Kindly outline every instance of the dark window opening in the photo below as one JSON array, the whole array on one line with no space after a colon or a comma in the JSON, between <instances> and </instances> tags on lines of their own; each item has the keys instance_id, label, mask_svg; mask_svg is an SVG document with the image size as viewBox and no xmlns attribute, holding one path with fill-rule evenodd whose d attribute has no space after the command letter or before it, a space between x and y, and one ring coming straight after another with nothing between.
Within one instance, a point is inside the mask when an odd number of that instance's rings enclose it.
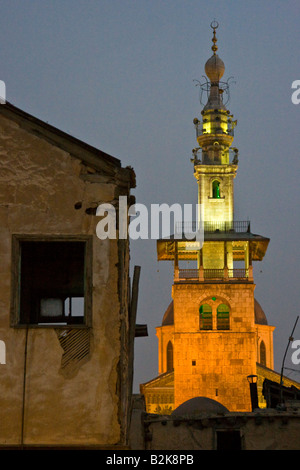
<instances>
[{"instance_id":1,"label":"dark window opening","mask_svg":"<svg viewBox=\"0 0 300 470\"><path fill-rule=\"evenodd\" d=\"M18 309L19 313L17 324L80 324L85 324L86 290L86 241L29 241L20 241L19 248L19 269L18 273L19 301Z\"/></svg>"},{"instance_id":2,"label":"dark window opening","mask_svg":"<svg viewBox=\"0 0 300 470\"><path fill-rule=\"evenodd\" d=\"M241 450L241 440L240 431L238 430L234 430L232 431L217 431L217 450Z\"/></svg>"},{"instance_id":3,"label":"dark window opening","mask_svg":"<svg viewBox=\"0 0 300 470\"><path fill-rule=\"evenodd\" d=\"M167 345L167 372L169 372L173 370L173 345L171 341L169 341Z\"/></svg>"},{"instance_id":4,"label":"dark window opening","mask_svg":"<svg viewBox=\"0 0 300 470\"><path fill-rule=\"evenodd\" d=\"M260 364L264 365L265 367L266 365L266 347L264 342L263 340L260 344Z\"/></svg>"}]
</instances>

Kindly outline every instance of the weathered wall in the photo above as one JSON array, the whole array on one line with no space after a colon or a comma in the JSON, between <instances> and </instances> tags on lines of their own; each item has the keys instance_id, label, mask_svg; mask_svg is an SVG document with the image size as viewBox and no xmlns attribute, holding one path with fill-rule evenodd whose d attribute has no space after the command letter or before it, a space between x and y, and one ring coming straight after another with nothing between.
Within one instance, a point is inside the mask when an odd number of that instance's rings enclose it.
<instances>
[{"instance_id":1,"label":"weathered wall","mask_svg":"<svg viewBox=\"0 0 300 470\"><path fill-rule=\"evenodd\" d=\"M87 181L81 175L95 173L68 153L25 131L15 123L0 116L0 339L6 342L6 365L0 365L0 423L0 444L82 444L112 445L121 442L120 405L118 393L120 389L119 365L121 356L120 335L121 321L127 321L126 298L122 300L123 315L120 315L119 278L119 248L117 240L99 240L96 235L97 218L84 212L89 207L95 208L99 203L112 201L115 197L116 185L112 182L95 183ZM76 366L71 364L67 370L61 368L63 349L59 340L57 328L28 328L26 365L24 360L27 329L10 327L11 275L11 242L13 234L73 235L84 234L93 236L93 272L92 327L89 331L90 354ZM81 201L81 208L75 209L74 205ZM124 265L128 267L125 250Z\"/></svg>"},{"instance_id":2,"label":"weathered wall","mask_svg":"<svg viewBox=\"0 0 300 470\"><path fill-rule=\"evenodd\" d=\"M241 450L299 450L300 422L299 412L278 412L271 410L263 412L253 413L229 414L225 416L213 415L203 415L196 418L188 417L177 417L145 415L143 419L143 425L139 430L144 439L144 448L148 450L178 450L182 451L203 450L217 450L217 431L239 431L241 438ZM131 440L136 450L141 443L136 440Z\"/></svg>"}]
</instances>

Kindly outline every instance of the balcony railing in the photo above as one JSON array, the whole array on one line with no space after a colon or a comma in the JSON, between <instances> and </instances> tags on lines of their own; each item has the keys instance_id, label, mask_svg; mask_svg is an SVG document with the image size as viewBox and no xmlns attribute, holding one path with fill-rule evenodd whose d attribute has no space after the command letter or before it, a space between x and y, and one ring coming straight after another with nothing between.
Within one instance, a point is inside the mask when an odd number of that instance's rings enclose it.
<instances>
[{"instance_id":1,"label":"balcony railing","mask_svg":"<svg viewBox=\"0 0 300 470\"><path fill-rule=\"evenodd\" d=\"M180 269L179 272L179 279L199 279L199 270L197 269Z\"/></svg>"},{"instance_id":2,"label":"balcony railing","mask_svg":"<svg viewBox=\"0 0 300 470\"><path fill-rule=\"evenodd\" d=\"M210 153L199 148L195 149L194 157L193 161L195 165L203 164L206 165L214 165L233 164L237 165L239 157L238 156L238 149L231 147L229 149L219 154L219 158L215 159L215 154L213 154L213 158L210 157Z\"/></svg>"},{"instance_id":3,"label":"balcony railing","mask_svg":"<svg viewBox=\"0 0 300 470\"><path fill-rule=\"evenodd\" d=\"M205 221L204 224L204 232L212 233L213 232L229 232L242 233L249 232L250 230L250 221L235 221L215 222Z\"/></svg>"},{"instance_id":4,"label":"balcony railing","mask_svg":"<svg viewBox=\"0 0 300 470\"><path fill-rule=\"evenodd\" d=\"M204 279L224 279L224 269L205 269L204 272Z\"/></svg>"},{"instance_id":5,"label":"balcony railing","mask_svg":"<svg viewBox=\"0 0 300 470\"><path fill-rule=\"evenodd\" d=\"M236 268L232 269L228 269L228 276L229 278L242 279L248 279L249 275L249 270L247 269L239 268Z\"/></svg>"},{"instance_id":6,"label":"balcony railing","mask_svg":"<svg viewBox=\"0 0 300 470\"><path fill-rule=\"evenodd\" d=\"M205 233L217 233L221 232L226 233L230 232L237 233L243 233L250 232L250 221L229 221L215 222L205 221L202 223L198 223L198 227L203 228ZM187 234L196 233L197 224L196 221L191 221L189 222L177 222L175 226L175 234Z\"/></svg>"},{"instance_id":7,"label":"balcony railing","mask_svg":"<svg viewBox=\"0 0 300 470\"><path fill-rule=\"evenodd\" d=\"M234 136L234 127L232 123L228 123L228 125L223 122L222 123L223 127L225 125L224 124L228 126L226 130L223 129L220 123L221 122L217 122L212 127L211 123L202 122L198 121L199 122L195 124L196 132L196 136L198 137L202 135L219 134ZM209 128L207 127L210 126Z\"/></svg>"},{"instance_id":8,"label":"balcony railing","mask_svg":"<svg viewBox=\"0 0 300 470\"><path fill-rule=\"evenodd\" d=\"M252 273L250 269L241 268L225 269L183 269L179 268L178 271L178 279L176 279L180 281L193 280L201 281L212 280L222 281L239 280L252 280Z\"/></svg>"}]
</instances>

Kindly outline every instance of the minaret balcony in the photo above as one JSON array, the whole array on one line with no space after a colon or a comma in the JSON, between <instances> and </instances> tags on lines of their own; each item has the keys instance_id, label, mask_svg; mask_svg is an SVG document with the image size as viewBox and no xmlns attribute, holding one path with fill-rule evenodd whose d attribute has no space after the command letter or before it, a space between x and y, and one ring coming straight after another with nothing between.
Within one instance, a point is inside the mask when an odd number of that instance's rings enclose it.
<instances>
[{"instance_id":1,"label":"minaret balcony","mask_svg":"<svg viewBox=\"0 0 300 470\"><path fill-rule=\"evenodd\" d=\"M248 268L236 268L230 269L226 268L220 269L185 269L179 268L175 270L174 277L174 282L202 282L209 283L232 282L253 282L253 274L252 265Z\"/></svg>"},{"instance_id":2,"label":"minaret balcony","mask_svg":"<svg viewBox=\"0 0 300 470\"><path fill-rule=\"evenodd\" d=\"M217 126L212 126L211 123L205 123L199 122L195 125L196 131L196 136L197 138L203 135L207 136L211 134L215 136L216 135L228 135L234 137L234 129L233 127L222 124Z\"/></svg>"},{"instance_id":3,"label":"minaret balcony","mask_svg":"<svg viewBox=\"0 0 300 470\"><path fill-rule=\"evenodd\" d=\"M192 160L195 166L200 164L205 165L238 165L238 149L236 148L230 147L224 150L220 151L214 147L212 149L208 149L204 150L199 148L193 149L194 158L190 160Z\"/></svg>"},{"instance_id":4,"label":"minaret balcony","mask_svg":"<svg viewBox=\"0 0 300 470\"><path fill-rule=\"evenodd\" d=\"M204 221L197 230L196 222L188 221L175 224L175 232L173 236L157 240L157 261L166 260L173 261L174 271L174 283L188 283L193 282L216 283L238 283L253 282L253 261L262 261L266 252L270 239L253 233L250 229L250 221Z\"/></svg>"},{"instance_id":5,"label":"minaret balcony","mask_svg":"<svg viewBox=\"0 0 300 470\"><path fill-rule=\"evenodd\" d=\"M250 221L204 221L200 230L196 235L196 222L182 222L176 230L183 230L182 236L174 239L174 245L168 247L174 252L174 283L187 283L244 283L253 282L253 271L252 260L262 255L262 247L256 246L256 235L253 235L250 230ZM202 241L198 239L202 232Z\"/></svg>"},{"instance_id":6,"label":"minaret balcony","mask_svg":"<svg viewBox=\"0 0 300 470\"><path fill-rule=\"evenodd\" d=\"M222 132L220 129L220 132L210 132L204 133L204 132L198 136L197 137L197 141L199 145L202 149L207 148L215 148L216 151L220 151L218 150L222 146L225 148L229 148L231 145L234 139L233 135L227 132ZM219 147L217 149L216 144L216 142Z\"/></svg>"},{"instance_id":7,"label":"minaret balcony","mask_svg":"<svg viewBox=\"0 0 300 470\"><path fill-rule=\"evenodd\" d=\"M250 221L238 221L235 220L231 221L205 221L201 223L197 226L204 230L204 233L250 233ZM185 221L183 222L176 222L175 229L175 235L178 236L178 234L183 234L187 235L196 233L197 224L196 221Z\"/></svg>"}]
</instances>

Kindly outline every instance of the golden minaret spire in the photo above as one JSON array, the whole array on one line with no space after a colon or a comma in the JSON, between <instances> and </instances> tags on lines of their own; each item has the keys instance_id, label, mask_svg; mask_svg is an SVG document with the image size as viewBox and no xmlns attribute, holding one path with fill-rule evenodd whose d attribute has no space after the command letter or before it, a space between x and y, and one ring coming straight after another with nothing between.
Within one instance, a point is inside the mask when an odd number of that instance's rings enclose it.
<instances>
[{"instance_id":1,"label":"golden minaret spire","mask_svg":"<svg viewBox=\"0 0 300 470\"><path fill-rule=\"evenodd\" d=\"M218 51L218 46L216 45L217 41L216 34L216 29L218 28L219 24L215 19L210 25L213 30L213 36L212 40L213 44L212 49L214 53L215 56L216 54L217 49Z\"/></svg>"}]
</instances>

